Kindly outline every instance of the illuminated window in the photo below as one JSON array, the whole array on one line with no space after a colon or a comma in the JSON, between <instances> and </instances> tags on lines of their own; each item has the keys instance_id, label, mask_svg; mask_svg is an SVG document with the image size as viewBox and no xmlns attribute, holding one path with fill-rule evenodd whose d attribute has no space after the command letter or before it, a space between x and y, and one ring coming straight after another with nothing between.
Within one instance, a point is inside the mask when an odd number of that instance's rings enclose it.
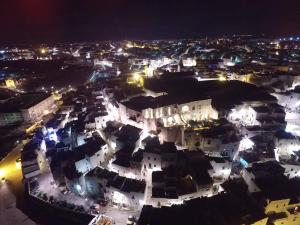
<instances>
[{"instance_id":1,"label":"illuminated window","mask_svg":"<svg viewBox=\"0 0 300 225\"><path fill-rule=\"evenodd\" d=\"M182 112L188 112L189 111L189 107L186 105L182 107Z\"/></svg>"}]
</instances>

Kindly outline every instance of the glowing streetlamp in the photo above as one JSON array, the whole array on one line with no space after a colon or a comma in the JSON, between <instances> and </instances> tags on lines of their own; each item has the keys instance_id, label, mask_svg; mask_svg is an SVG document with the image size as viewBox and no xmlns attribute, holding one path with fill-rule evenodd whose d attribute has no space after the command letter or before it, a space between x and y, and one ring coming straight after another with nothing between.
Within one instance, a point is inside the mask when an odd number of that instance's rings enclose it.
<instances>
[{"instance_id":1,"label":"glowing streetlamp","mask_svg":"<svg viewBox=\"0 0 300 225\"><path fill-rule=\"evenodd\" d=\"M16 169L21 169L21 158L18 158L16 161Z\"/></svg>"},{"instance_id":2,"label":"glowing streetlamp","mask_svg":"<svg viewBox=\"0 0 300 225\"><path fill-rule=\"evenodd\" d=\"M4 177L6 173L5 174L5 170L1 169L0 170L0 178L3 178Z\"/></svg>"},{"instance_id":3,"label":"glowing streetlamp","mask_svg":"<svg viewBox=\"0 0 300 225\"><path fill-rule=\"evenodd\" d=\"M226 81L226 77L224 76L220 76L219 79L219 81Z\"/></svg>"},{"instance_id":4,"label":"glowing streetlamp","mask_svg":"<svg viewBox=\"0 0 300 225\"><path fill-rule=\"evenodd\" d=\"M134 73L133 76L134 81L138 82L141 78L141 75L137 73Z\"/></svg>"}]
</instances>

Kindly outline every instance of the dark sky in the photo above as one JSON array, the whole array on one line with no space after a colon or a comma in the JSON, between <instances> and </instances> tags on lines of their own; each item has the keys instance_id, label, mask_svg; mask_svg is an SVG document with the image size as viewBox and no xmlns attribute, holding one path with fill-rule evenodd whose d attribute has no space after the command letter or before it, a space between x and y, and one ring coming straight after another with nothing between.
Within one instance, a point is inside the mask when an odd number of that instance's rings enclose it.
<instances>
[{"instance_id":1,"label":"dark sky","mask_svg":"<svg viewBox=\"0 0 300 225\"><path fill-rule=\"evenodd\" d=\"M40 42L55 41L68 41L120 39L148 39L200 37L225 34L273 34L277 35L290 34L300 34L300 0L180 0L97 0L0 0L0 42L27 42L36 41Z\"/></svg>"}]
</instances>

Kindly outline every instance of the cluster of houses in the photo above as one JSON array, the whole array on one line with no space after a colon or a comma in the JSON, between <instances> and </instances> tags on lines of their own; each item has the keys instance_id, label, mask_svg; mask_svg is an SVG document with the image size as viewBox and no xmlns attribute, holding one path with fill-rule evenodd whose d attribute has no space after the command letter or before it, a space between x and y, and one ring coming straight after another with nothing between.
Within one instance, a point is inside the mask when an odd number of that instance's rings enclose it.
<instances>
[{"instance_id":1,"label":"cluster of houses","mask_svg":"<svg viewBox=\"0 0 300 225\"><path fill-rule=\"evenodd\" d=\"M35 177L48 170L58 188L65 188L80 196L108 202L126 207L139 209L145 204L157 207L179 204L195 198L214 196L224 191L222 183L233 176L241 176L248 187L249 193L263 191L261 182L275 176L292 178L300 175L299 152L299 138L285 131L286 125L285 117L286 113L284 106L265 90L248 83L237 81L198 81L180 73L154 78L144 79L143 86L136 86L121 79L107 81L101 88L91 87L66 94L62 99L64 103L54 117L50 120L44 126L25 147L22 156L22 165L25 178Z\"/></svg>"}]
</instances>

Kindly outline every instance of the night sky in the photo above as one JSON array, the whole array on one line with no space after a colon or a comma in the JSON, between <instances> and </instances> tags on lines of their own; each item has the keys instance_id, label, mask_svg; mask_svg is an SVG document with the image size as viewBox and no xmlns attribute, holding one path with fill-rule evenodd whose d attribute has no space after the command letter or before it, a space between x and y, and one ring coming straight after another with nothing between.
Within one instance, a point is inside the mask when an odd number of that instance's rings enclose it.
<instances>
[{"instance_id":1,"label":"night sky","mask_svg":"<svg viewBox=\"0 0 300 225\"><path fill-rule=\"evenodd\" d=\"M161 0L63 0L1 0L0 7L0 43L11 42L25 42L80 41L134 39L190 38L228 34L270 34L275 35L300 34L300 0L175 0L171 1Z\"/></svg>"}]
</instances>

